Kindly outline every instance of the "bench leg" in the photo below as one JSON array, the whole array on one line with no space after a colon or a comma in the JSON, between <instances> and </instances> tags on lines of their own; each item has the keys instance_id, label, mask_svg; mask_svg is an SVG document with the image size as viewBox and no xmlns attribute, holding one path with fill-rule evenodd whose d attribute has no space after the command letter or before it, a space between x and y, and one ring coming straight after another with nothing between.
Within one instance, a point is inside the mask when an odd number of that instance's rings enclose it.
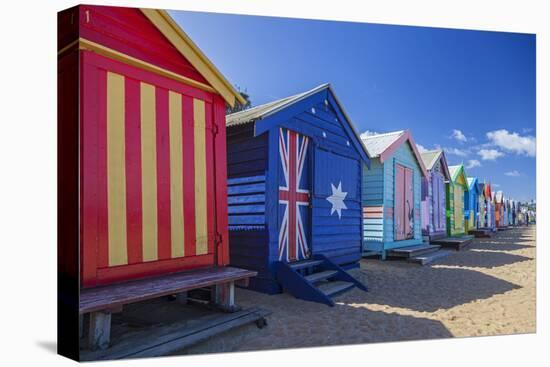
<instances>
[{"instance_id":1,"label":"bench leg","mask_svg":"<svg viewBox=\"0 0 550 367\"><path fill-rule=\"evenodd\" d=\"M90 350L104 349L108 349L110 342L111 314L112 313L98 312L94 312L89 314L89 333L88 342Z\"/></svg>"},{"instance_id":2,"label":"bench leg","mask_svg":"<svg viewBox=\"0 0 550 367\"><path fill-rule=\"evenodd\" d=\"M83 315L81 314L79 314L79 339L82 339L83 333Z\"/></svg>"},{"instance_id":3,"label":"bench leg","mask_svg":"<svg viewBox=\"0 0 550 367\"><path fill-rule=\"evenodd\" d=\"M188 292L185 291L185 292L178 293L176 296L177 302L183 305L184 305L188 303Z\"/></svg>"},{"instance_id":4,"label":"bench leg","mask_svg":"<svg viewBox=\"0 0 550 367\"><path fill-rule=\"evenodd\" d=\"M213 301L217 307L225 311L230 312L234 312L240 309L235 303L235 289L234 282L227 282L229 283L218 284L213 287Z\"/></svg>"}]
</instances>

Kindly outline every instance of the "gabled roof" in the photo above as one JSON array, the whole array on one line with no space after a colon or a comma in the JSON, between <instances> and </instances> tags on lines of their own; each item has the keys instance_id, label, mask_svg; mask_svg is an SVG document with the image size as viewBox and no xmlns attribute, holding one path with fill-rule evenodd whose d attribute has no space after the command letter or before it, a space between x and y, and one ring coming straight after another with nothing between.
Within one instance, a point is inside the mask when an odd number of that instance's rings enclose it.
<instances>
[{"instance_id":1,"label":"gabled roof","mask_svg":"<svg viewBox=\"0 0 550 367\"><path fill-rule=\"evenodd\" d=\"M491 187L490 183L484 183L485 194L486 198L488 198L492 199L492 194Z\"/></svg>"},{"instance_id":2,"label":"gabled roof","mask_svg":"<svg viewBox=\"0 0 550 367\"><path fill-rule=\"evenodd\" d=\"M442 166L444 175L447 180L451 180L451 177L445 155L443 150L438 149L436 150L428 151L421 153L421 157L425 166L428 171L432 170L437 162L441 160L442 162Z\"/></svg>"},{"instance_id":3,"label":"gabled roof","mask_svg":"<svg viewBox=\"0 0 550 367\"><path fill-rule=\"evenodd\" d=\"M304 92L267 103L248 109L230 114L226 116L226 126L229 127L248 123L260 120L277 112L307 97L327 88L329 85L328 83L319 86L308 91Z\"/></svg>"},{"instance_id":4,"label":"gabled roof","mask_svg":"<svg viewBox=\"0 0 550 367\"><path fill-rule=\"evenodd\" d=\"M467 177L467 181L469 189L470 190L474 189L475 186L477 190L477 184L478 180L477 177Z\"/></svg>"},{"instance_id":5,"label":"gabled roof","mask_svg":"<svg viewBox=\"0 0 550 367\"><path fill-rule=\"evenodd\" d=\"M463 164L459 164L461 165L449 166L449 170L451 175L451 179L453 183L456 183L461 174L464 178L464 184L463 186L465 190L469 190L469 188L466 177L465 169Z\"/></svg>"},{"instance_id":6,"label":"gabled roof","mask_svg":"<svg viewBox=\"0 0 550 367\"><path fill-rule=\"evenodd\" d=\"M503 191L500 190L495 193L494 198L495 202L500 203L502 203L504 198Z\"/></svg>"},{"instance_id":7,"label":"gabled roof","mask_svg":"<svg viewBox=\"0 0 550 367\"><path fill-rule=\"evenodd\" d=\"M257 123L270 117L320 92L327 91L333 99L337 106L335 106L345 120L345 124L340 117L339 121L343 124L345 129L351 132L353 144L368 164L370 157L367 150L361 142L361 139L353 124L336 95L332 87L329 83L325 83L305 92L294 95L261 105L245 110L230 114L226 116L226 126L231 127L251 123ZM257 131L259 125L255 125Z\"/></svg>"},{"instance_id":8,"label":"gabled roof","mask_svg":"<svg viewBox=\"0 0 550 367\"><path fill-rule=\"evenodd\" d=\"M378 134L368 136L364 136L361 138L371 158L377 158L393 144L406 133L403 129L399 131L391 132L390 133Z\"/></svg>"},{"instance_id":9,"label":"gabled roof","mask_svg":"<svg viewBox=\"0 0 550 367\"><path fill-rule=\"evenodd\" d=\"M241 104L247 103L241 95L227 80L215 66L171 17L165 10L150 9L140 8L141 11L155 26L193 66L211 85L224 99L232 108L237 100Z\"/></svg>"},{"instance_id":10,"label":"gabled roof","mask_svg":"<svg viewBox=\"0 0 550 367\"><path fill-rule=\"evenodd\" d=\"M426 169L431 170L434 166L437 161L439 156L442 151L443 150L433 150L431 151L427 151L421 152L421 156L426 168Z\"/></svg>"},{"instance_id":11,"label":"gabled roof","mask_svg":"<svg viewBox=\"0 0 550 367\"><path fill-rule=\"evenodd\" d=\"M400 146L406 142L409 142L412 151L421 169L422 174L427 178L427 171L422 158L420 154L409 130L403 130L399 131L362 137L362 141L368 152L371 158L379 158L381 163L382 163L392 155Z\"/></svg>"}]
</instances>

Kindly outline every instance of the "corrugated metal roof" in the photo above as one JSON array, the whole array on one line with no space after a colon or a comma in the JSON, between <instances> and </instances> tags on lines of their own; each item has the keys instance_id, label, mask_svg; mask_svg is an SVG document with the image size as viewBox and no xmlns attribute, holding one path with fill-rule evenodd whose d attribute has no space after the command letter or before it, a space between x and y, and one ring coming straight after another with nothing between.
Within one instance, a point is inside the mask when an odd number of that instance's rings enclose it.
<instances>
[{"instance_id":1,"label":"corrugated metal roof","mask_svg":"<svg viewBox=\"0 0 550 367\"><path fill-rule=\"evenodd\" d=\"M375 158L380 156L388 147L403 135L406 131L402 130L400 131L392 132L383 134L371 135L372 136L361 137L362 142L366 148L368 153L371 158Z\"/></svg>"},{"instance_id":2,"label":"corrugated metal roof","mask_svg":"<svg viewBox=\"0 0 550 367\"><path fill-rule=\"evenodd\" d=\"M325 83L305 92L284 98L232 114L226 115L226 126L229 127L240 125L257 121L276 113L291 105L317 93L325 89L329 90L343 116L352 132L357 139L356 148L361 149L366 156L370 158L367 150L361 142L361 139L355 127L333 89L329 83Z\"/></svg>"},{"instance_id":3,"label":"corrugated metal roof","mask_svg":"<svg viewBox=\"0 0 550 367\"><path fill-rule=\"evenodd\" d=\"M431 150L433 151L428 151L421 153L421 157L425 166L426 166L426 169L431 170L434 166L437 161L438 161L439 157L442 152L442 150Z\"/></svg>"},{"instance_id":4,"label":"corrugated metal roof","mask_svg":"<svg viewBox=\"0 0 550 367\"><path fill-rule=\"evenodd\" d=\"M449 171L450 173L452 178L454 179L456 175L462 166L461 165L457 165L455 166L449 166Z\"/></svg>"},{"instance_id":5,"label":"corrugated metal roof","mask_svg":"<svg viewBox=\"0 0 550 367\"><path fill-rule=\"evenodd\" d=\"M329 88L329 84L325 83L308 91L274 101L242 111L230 114L226 116L226 126L230 127L233 126L249 123L266 117L282 109L307 97L316 93L325 88Z\"/></svg>"}]
</instances>

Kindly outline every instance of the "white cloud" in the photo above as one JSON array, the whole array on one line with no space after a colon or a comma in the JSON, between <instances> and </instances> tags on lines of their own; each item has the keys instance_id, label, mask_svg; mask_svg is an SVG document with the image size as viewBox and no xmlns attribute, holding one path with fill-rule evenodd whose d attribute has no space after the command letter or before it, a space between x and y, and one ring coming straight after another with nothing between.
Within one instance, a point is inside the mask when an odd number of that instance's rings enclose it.
<instances>
[{"instance_id":1,"label":"white cloud","mask_svg":"<svg viewBox=\"0 0 550 367\"><path fill-rule=\"evenodd\" d=\"M472 160L468 160L468 162L466 166L467 169L469 169L477 167L481 167L481 162L479 160L473 159Z\"/></svg>"},{"instance_id":2,"label":"white cloud","mask_svg":"<svg viewBox=\"0 0 550 367\"><path fill-rule=\"evenodd\" d=\"M373 131L367 130L360 134L360 135L361 138L365 138L370 136L379 135L380 133Z\"/></svg>"},{"instance_id":3,"label":"white cloud","mask_svg":"<svg viewBox=\"0 0 550 367\"><path fill-rule=\"evenodd\" d=\"M420 144L416 144L417 148L420 153L423 153L429 151L429 150L422 145Z\"/></svg>"},{"instance_id":4,"label":"white cloud","mask_svg":"<svg viewBox=\"0 0 550 367\"><path fill-rule=\"evenodd\" d=\"M478 153L482 160L495 160L500 157L504 155L505 154L495 149L482 149L478 151Z\"/></svg>"},{"instance_id":5,"label":"white cloud","mask_svg":"<svg viewBox=\"0 0 550 367\"><path fill-rule=\"evenodd\" d=\"M514 177L518 177L522 174L516 170L511 171L505 173L506 176Z\"/></svg>"},{"instance_id":6,"label":"white cloud","mask_svg":"<svg viewBox=\"0 0 550 367\"><path fill-rule=\"evenodd\" d=\"M514 153L527 156L534 157L536 153L536 141L534 136L526 135L522 136L515 132L510 133L508 130L500 129L501 130L489 131L486 135L490 142L503 150Z\"/></svg>"},{"instance_id":7,"label":"white cloud","mask_svg":"<svg viewBox=\"0 0 550 367\"><path fill-rule=\"evenodd\" d=\"M467 142L468 140L461 130L455 129L453 129L452 136L454 139L462 143Z\"/></svg>"},{"instance_id":8,"label":"white cloud","mask_svg":"<svg viewBox=\"0 0 550 367\"><path fill-rule=\"evenodd\" d=\"M446 147L448 148L444 148L446 154L450 155L454 155L462 157L464 157L468 155L468 152L465 150L456 148Z\"/></svg>"},{"instance_id":9,"label":"white cloud","mask_svg":"<svg viewBox=\"0 0 550 367\"><path fill-rule=\"evenodd\" d=\"M495 188L499 188L501 185L497 183L494 183L490 185Z\"/></svg>"}]
</instances>

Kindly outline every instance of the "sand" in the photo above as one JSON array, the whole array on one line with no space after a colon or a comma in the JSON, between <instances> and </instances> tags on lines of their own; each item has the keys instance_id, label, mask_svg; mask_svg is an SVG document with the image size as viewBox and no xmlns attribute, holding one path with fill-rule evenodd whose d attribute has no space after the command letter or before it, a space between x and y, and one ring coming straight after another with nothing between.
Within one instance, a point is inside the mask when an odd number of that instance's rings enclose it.
<instances>
[{"instance_id":1,"label":"sand","mask_svg":"<svg viewBox=\"0 0 550 367\"><path fill-rule=\"evenodd\" d=\"M176 354L212 353L366 343L441 338L496 335L535 332L536 303L535 282L535 226L529 226L501 232L489 239L477 239L465 250L454 253L430 266L421 266L400 261L361 260L360 268L349 271L369 286L369 293L354 289L335 298L336 307L298 300L287 294L268 295L241 289L237 290L236 299L242 307L259 306L274 312L268 318L268 326L259 330L254 324L227 332Z\"/></svg>"}]
</instances>

